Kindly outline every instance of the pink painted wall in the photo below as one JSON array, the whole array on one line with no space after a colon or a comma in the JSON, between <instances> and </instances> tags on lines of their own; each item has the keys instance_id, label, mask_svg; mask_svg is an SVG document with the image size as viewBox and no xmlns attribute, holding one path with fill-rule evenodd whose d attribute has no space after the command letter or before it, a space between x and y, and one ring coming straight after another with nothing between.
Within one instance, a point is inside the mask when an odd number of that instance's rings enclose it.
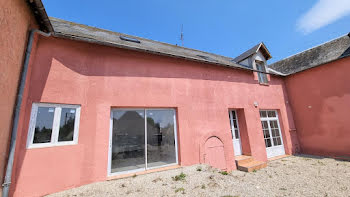
<instances>
[{"instance_id":1,"label":"pink painted wall","mask_svg":"<svg viewBox=\"0 0 350 197\"><path fill-rule=\"evenodd\" d=\"M250 152L256 160L267 161L259 113L259 109L277 109L280 113L280 122L283 123L282 131L287 154L292 153L293 149L289 131L292 120L287 114L290 109L287 103L283 79L271 76L270 86L259 85L251 72L160 56L68 40L53 38L40 38L37 43L36 54L32 56L25 94L16 150L15 171L13 177L14 182L12 191L15 196L29 195L34 196L55 192L93 182L107 180L107 172L110 111L112 107L172 107L177 109L179 155L180 165L185 166L204 162L205 141L212 136L218 137L224 145L224 153L227 171L236 169L228 113L229 109L238 109L244 115L247 133L250 144ZM40 102L74 104L81 104L81 115L78 145L31 149L26 149L26 142L32 102ZM253 106L254 100L259 103L258 109Z\"/></svg>"},{"instance_id":2,"label":"pink painted wall","mask_svg":"<svg viewBox=\"0 0 350 197\"><path fill-rule=\"evenodd\" d=\"M0 88L1 92L0 97L0 181L3 182L4 174L8 156L8 150L12 128L12 121L17 91L19 84L20 73L22 69L24 56L27 43L28 31L32 28L36 28L36 22L25 0L0 0L0 68ZM0 187L0 196L2 191L2 187Z\"/></svg>"},{"instance_id":3,"label":"pink painted wall","mask_svg":"<svg viewBox=\"0 0 350 197\"><path fill-rule=\"evenodd\" d=\"M350 80L349 76L350 70L350 57L339 60L292 75L286 79L286 85L290 98L293 109L297 131L296 132L300 142L301 153L320 155L333 156L350 156L350 120L349 116L350 110Z\"/></svg>"}]
</instances>

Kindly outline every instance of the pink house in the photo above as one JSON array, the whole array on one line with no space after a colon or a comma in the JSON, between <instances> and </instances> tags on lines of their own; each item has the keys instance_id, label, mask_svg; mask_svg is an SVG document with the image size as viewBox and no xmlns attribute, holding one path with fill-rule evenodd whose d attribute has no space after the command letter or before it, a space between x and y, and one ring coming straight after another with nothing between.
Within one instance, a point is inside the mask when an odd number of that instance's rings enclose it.
<instances>
[{"instance_id":1,"label":"pink house","mask_svg":"<svg viewBox=\"0 0 350 197\"><path fill-rule=\"evenodd\" d=\"M13 167L10 176L12 180L10 194L14 196L40 196L94 182L201 163L205 163L225 171L240 170L249 171L265 167L269 159L285 155L304 153L341 157L350 156L348 139L350 126L346 118L349 102L349 88L346 74L349 69L349 39L347 35L269 66L267 62L271 57L270 52L262 42L235 58L225 57L209 53L91 27L50 17L50 24L53 28L51 34L35 33L23 83L22 99L18 120Z\"/></svg>"}]
</instances>

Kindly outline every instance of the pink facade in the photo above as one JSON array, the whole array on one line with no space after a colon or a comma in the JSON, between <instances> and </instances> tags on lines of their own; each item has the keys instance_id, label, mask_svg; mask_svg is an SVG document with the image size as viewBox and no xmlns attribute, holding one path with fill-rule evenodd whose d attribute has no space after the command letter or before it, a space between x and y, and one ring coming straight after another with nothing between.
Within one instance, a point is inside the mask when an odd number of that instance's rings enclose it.
<instances>
[{"instance_id":1,"label":"pink facade","mask_svg":"<svg viewBox=\"0 0 350 197\"><path fill-rule=\"evenodd\" d=\"M37 41L34 52L31 56L19 126L13 177L12 192L15 196L37 196L60 191L85 184L108 179L107 175L111 108L120 107L175 108L177 115L177 129L179 165L186 166L206 162L204 155L209 154L219 161L217 165L229 171L236 169L228 112L232 109L236 109L241 133L243 154L252 155L256 160L267 161L266 151L259 112L260 109L273 109L278 111L286 155L294 153L297 143L293 132L294 124L283 78L270 76L269 85L260 85L251 71L240 70L168 57L62 39L40 37ZM81 105L80 123L78 144L74 145L27 149L26 146L32 102L71 104ZM209 149L214 145L220 147L215 150ZM224 150L218 154L214 152L220 149ZM254 106L254 102L258 102L258 107Z\"/></svg>"},{"instance_id":2,"label":"pink facade","mask_svg":"<svg viewBox=\"0 0 350 197\"><path fill-rule=\"evenodd\" d=\"M350 123L349 119L350 99L350 81L349 77L350 67L350 58L349 57L334 61L318 67L294 74L286 78L286 85L290 98L293 109L296 127L302 153L326 156L350 156Z\"/></svg>"},{"instance_id":3,"label":"pink facade","mask_svg":"<svg viewBox=\"0 0 350 197\"><path fill-rule=\"evenodd\" d=\"M29 29L36 27L36 22L26 2L22 0L0 0L0 30L1 28L0 38L1 42L0 47L0 88L1 92L0 97L0 169L0 180L3 181L8 155L8 150L11 134L13 113L14 111L17 91L24 58L28 34ZM0 194L2 191L2 187L0 187Z\"/></svg>"}]
</instances>

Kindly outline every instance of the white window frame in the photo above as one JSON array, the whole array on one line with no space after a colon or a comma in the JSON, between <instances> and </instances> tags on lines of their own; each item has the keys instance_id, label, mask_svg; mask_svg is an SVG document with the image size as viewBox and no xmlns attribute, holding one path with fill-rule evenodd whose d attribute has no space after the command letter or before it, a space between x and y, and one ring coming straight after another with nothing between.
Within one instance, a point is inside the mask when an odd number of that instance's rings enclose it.
<instances>
[{"instance_id":1,"label":"white window frame","mask_svg":"<svg viewBox=\"0 0 350 197\"><path fill-rule=\"evenodd\" d=\"M67 145L73 145L78 143L79 128L80 118L80 113L81 109L80 105L61 104L41 103L33 103L32 106L31 114L28 132L27 143L27 149L49 147ZM51 141L47 143L33 143L36 122L38 109L40 107L54 107L55 109L51 137ZM73 140L71 141L66 141L60 142L58 141L59 133L60 121L62 108L75 108L75 114L74 131Z\"/></svg>"},{"instance_id":2,"label":"white window frame","mask_svg":"<svg viewBox=\"0 0 350 197\"><path fill-rule=\"evenodd\" d=\"M259 83L262 84L268 84L268 78L266 73L257 72L258 78ZM265 62L256 60L255 62L256 66L255 64L257 70L264 72L267 72L266 65L265 67ZM258 68L261 66L261 69Z\"/></svg>"},{"instance_id":3,"label":"white window frame","mask_svg":"<svg viewBox=\"0 0 350 197\"><path fill-rule=\"evenodd\" d=\"M283 138L281 129L279 121L278 112L277 110L260 110L259 113L263 111L265 111L267 115L267 117L260 117L261 121L267 121L268 125L269 135L270 133L271 145L273 146L269 147L266 147L266 149L270 149L276 147L284 146ZM277 123L281 140L281 145L275 145L275 142L274 144L273 139L272 130L270 124L271 124L270 121L277 121ZM275 117L269 117L268 114L269 111L274 111L276 115Z\"/></svg>"}]
</instances>

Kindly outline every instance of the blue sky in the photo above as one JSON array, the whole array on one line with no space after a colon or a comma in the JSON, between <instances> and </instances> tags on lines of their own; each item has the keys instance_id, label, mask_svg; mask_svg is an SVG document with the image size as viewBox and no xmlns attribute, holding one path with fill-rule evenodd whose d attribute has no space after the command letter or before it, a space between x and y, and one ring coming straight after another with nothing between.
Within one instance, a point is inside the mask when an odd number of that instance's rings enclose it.
<instances>
[{"instance_id":1,"label":"blue sky","mask_svg":"<svg viewBox=\"0 0 350 197\"><path fill-rule=\"evenodd\" d=\"M181 44L180 37L181 27L183 23L184 31L184 46L230 57L235 57L256 44L262 41L266 44L273 57L268 63L274 62L350 32L350 0L298 0L292 1L270 0L259 1L235 0L221 0L217 1L209 0L175 0L171 1L157 0L138 1L134 0L121 1L103 0L96 1L88 0L82 1L54 0L42 0L49 16L55 17L87 25L173 44Z\"/></svg>"}]
</instances>

